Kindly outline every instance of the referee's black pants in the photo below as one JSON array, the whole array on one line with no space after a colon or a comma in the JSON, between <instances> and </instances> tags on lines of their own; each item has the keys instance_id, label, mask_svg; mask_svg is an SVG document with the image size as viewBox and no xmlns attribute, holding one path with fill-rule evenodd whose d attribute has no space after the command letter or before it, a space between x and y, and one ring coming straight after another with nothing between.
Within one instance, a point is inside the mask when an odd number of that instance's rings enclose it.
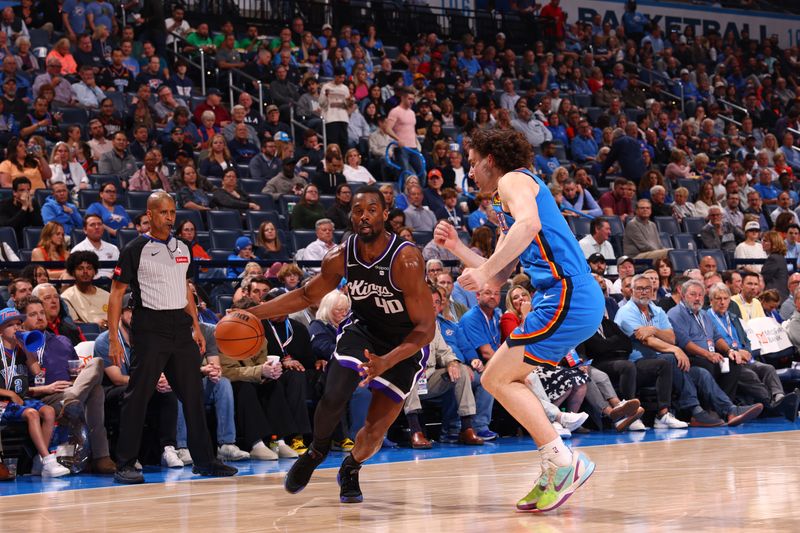
<instances>
[{"instance_id":1,"label":"referee's black pants","mask_svg":"<svg viewBox=\"0 0 800 533\"><path fill-rule=\"evenodd\" d=\"M199 466L206 466L214 460L211 439L206 425L201 368L202 357L192 335L192 319L182 310L158 311L142 308L134 309L131 327L131 357L130 378L123 400L119 438L117 446L117 461L120 466L131 465L137 460L143 427L149 401L154 393L161 373L165 374L171 387L183 404L187 428L188 446L195 463Z\"/></svg>"}]
</instances>

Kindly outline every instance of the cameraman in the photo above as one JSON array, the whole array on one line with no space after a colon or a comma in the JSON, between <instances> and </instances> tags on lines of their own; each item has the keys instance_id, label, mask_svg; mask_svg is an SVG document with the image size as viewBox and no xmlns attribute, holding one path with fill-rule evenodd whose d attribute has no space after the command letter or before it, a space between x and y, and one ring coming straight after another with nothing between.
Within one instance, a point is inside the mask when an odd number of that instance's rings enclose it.
<instances>
[{"instance_id":1,"label":"cameraman","mask_svg":"<svg viewBox=\"0 0 800 533\"><path fill-rule=\"evenodd\" d=\"M12 196L0 202L0 227L6 226L14 228L18 244L23 242L23 227L42 227L41 208L31 192L31 181L27 177L21 176L13 179L11 184Z\"/></svg>"}]
</instances>

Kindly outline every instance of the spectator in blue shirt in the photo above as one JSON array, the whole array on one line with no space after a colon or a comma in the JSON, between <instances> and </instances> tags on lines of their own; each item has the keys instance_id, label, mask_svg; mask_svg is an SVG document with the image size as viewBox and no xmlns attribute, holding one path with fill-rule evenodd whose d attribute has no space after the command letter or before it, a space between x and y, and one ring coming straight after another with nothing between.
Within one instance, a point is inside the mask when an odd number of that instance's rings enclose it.
<instances>
[{"instance_id":1,"label":"spectator in blue shirt","mask_svg":"<svg viewBox=\"0 0 800 533\"><path fill-rule=\"evenodd\" d=\"M467 352L472 351L477 354L481 362L490 360L501 343L500 321L501 313L499 308L500 294L499 290L487 284L477 294L477 305L469 310L462 318L460 322L466 341L465 345ZM478 384L480 371L475 373L473 386L477 407L476 415L473 421L474 427L479 437L489 440L496 438L497 434L488 429L488 425L491 418L491 410L494 399ZM469 359L469 355L465 351L464 356Z\"/></svg>"},{"instance_id":2,"label":"spectator in blue shirt","mask_svg":"<svg viewBox=\"0 0 800 533\"><path fill-rule=\"evenodd\" d=\"M773 170L769 168L764 168L759 171L758 177L759 182L752 187L761 195L763 204L777 204L779 195L781 191L772 183Z\"/></svg>"},{"instance_id":3,"label":"spectator in blue shirt","mask_svg":"<svg viewBox=\"0 0 800 533\"><path fill-rule=\"evenodd\" d=\"M534 161L534 165L537 172L549 179L555 169L559 167L560 163L557 157L555 156L556 148L552 141L544 141L541 146L542 153L535 156Z\"/></svg>"},{"instance_id":4,"label":"spectator in blue shirt","mask_svg":"<svg viewBox=\"0 0 800 533\"><path fill-rule=\"evenodd\" d=\"M83 220L76 205L69 202L69 192L64 182L56 182L51 185L52 195L47 198L42 208L42 219L44 224L53 221L59 223L64 229L65 235L70 235L74 229L83 227Z\"/></svg>"},{"instance_id":5,"label":"spectator in blue shirt","mask_svg":"<svg viewBox=\"0 0 800 533\"><path fill-rule=\"evenodd\" d=\"M578 127L579 134L574 137L571 144L571 148L573 159L580 163L591 162L595 160L599 151L599 147L593 135L592 129L587 120L581 120Z\"/></svg>"},{"instance_id":6,"label":"spectator in blue shirt","mask_svg":"<svg viewBox=\"0 0 800 533\"><path fill-rule=\"evenodd\" d=\"M464 49L462 57L458 59L458 67L462 72L466 80L473 80L481 71L480 63L474 56L474 49L473 45L467 45Z\"/></svg>"},{"instance_id":7,"label":"spectator in blue shirt","mask_svg":"<svg viewBox=\"0 0 800 533\"><path fill-rule=\"evenodd\" d=\"M85 33L87 29L87 3L82 0L64 0L61 11L63 15L65 29L69 38L75 42L78 35Z\"/></svg>"}]
</instances>

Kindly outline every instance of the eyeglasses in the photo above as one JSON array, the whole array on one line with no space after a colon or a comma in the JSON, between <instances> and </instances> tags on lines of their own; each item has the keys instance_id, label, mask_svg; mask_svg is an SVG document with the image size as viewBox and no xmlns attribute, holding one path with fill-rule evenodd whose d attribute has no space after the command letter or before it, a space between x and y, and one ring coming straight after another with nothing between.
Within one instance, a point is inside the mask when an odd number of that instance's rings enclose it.
<instances>
[{"instance_id":1,"label":"eyeglasses","mask_svg":"<svg viewBox=\"0 0 800 533\"><path fill-rule=\"evenodd\" d=\"M648 292L652 289L651 288L650 286L644 286L640 287L634 287L632 290L636 292Z\"/></svg>"}]
</instances>

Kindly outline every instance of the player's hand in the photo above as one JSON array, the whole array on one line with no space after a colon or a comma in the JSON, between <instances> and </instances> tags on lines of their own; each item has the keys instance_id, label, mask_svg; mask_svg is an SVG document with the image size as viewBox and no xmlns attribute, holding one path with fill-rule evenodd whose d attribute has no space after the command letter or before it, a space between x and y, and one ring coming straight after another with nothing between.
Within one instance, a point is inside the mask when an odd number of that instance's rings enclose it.
<instances>
[{"instance_id":1,"label":"player's hand","mask_svg":"<svg viewBox=\"0 0 800 533\"><path fill-rule=\"evenodd\" d=\"M458 278L458 282L464 290L476 292L481 290L489 279L487 275L479 268L466 268Z\"/></svg>"},{"instance_id":2,"label":"player's hand","mask_svg":"<svg viewBox=\"0 0 800 533\"><path fill-rule=\"evenodd\" d=\"M433 238L435 244L448 250L454 251L460 241L456 230L448 221L440 221L435 228Z\"/></svg>"},{"instance_id":3,"label":"player's hand","mask_svg":"<svg viewBox=\"0 0 800 533\"><path fill-rule=\"evenodd\" d=\"M282 361L282 366L287 370L293 370L301 372L306 371L302 364L298 361L294 359L287 358Z\"/></svg>"},{"instance_id":4,"label":"player's hand","mask_svg":"<svg viewBox=\"0 0 800 533\"><path fill-rule=\"evenodd\" d=\"M18 405L23 405L24 403L20 396L15 393L11 391L8 391L10 395L9 400L14 403Z\"/></svg>"},{"instance_id":5,"label":"player's hand","mask_svg":"<svg viewBox=\"0 0 800 533\"><path fill-rule=\"evenodd\" d=\"M485 369L483 362L478 358L474 358L470 363L471 368L480 373L484 371L484 367Z\"/></svg>"},{"instance_id":6,"label":"player's hand","mask_svg":"<svg viewBox=\"0 0 800 533\"><path fill-rule=\"evenodd\" d=\"M205 353L206 349L206 345L204 336L203 336L202 332L199 328L195 328L193 332L193 337L198 346L201 355Z\"/></svg>"},{"instance_id":7,"label":"player's hand","mask_svg":"<svg viewBox=\"0 0 800 533\"><path fill-rule=\"evenodd\" d=\"M378 356L366 349L364 351L364 355L367 361L359 365L360 371L360 375L365 378L360 382L359 386L364 387L368 386L370 382L384 373L392 366L386 358Z\"/></svg>"},{"instance_id":8,"label":"player's hand","mask_svg":"<svg viewBox=\"0 0 800 533\"><path fill-rule=\"evenodd\" d=\"M529 299L524 299L520 305L520 312L523 317L524 317L531 311L532 307L531 300Z\"/></svg>"},{"instance_id":9,"label":"player's hand","mask_svg":"<svg viewBox=\"0 0 800 533\"><path fill-rule=\"evenodd\" d=\"M460 369L461 363L458 361L453 361L447 365L447 372L450 378L451 382L455 383L459 380L460 376Z\"/></svg>"},{"instance_id":10,"label":"player's hand","mask_svg":"<svg viewBox=\"0 0 800 533\"><path fill-rule=\"evenodd\" d=\"M162 393L167 393L172 391L172 390L165 375L162 373L158 381L156 388L157 392Z\"/></svg>"},{"instance_id":11,"label":"player's hand","mask_svg":"<svg viewBox=\"0 0 800 533\"><path fill-rule=\"evenodd\" d=\"M317 371L324 372L328 363L328 361L324 360L317 360L315 363L315 368Z\"/></svg>"},{"instance_id":12,"label":"player's hand","mask_svg":"<svg viewBox=\"0 0 800 533\"><path fill-rule=\"evenodd\" d=\"M109 357L111 361L113 366L121 367L124 357L124 350L118 338L114 336L109 336Z\"/></svg>"}]
</instances>

